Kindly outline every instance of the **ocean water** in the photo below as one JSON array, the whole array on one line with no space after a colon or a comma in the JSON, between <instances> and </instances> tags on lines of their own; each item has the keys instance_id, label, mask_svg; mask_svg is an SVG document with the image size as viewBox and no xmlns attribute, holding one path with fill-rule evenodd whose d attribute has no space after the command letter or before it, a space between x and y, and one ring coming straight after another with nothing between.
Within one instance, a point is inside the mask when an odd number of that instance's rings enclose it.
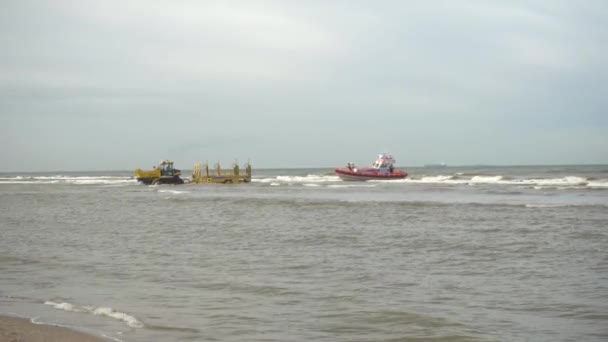
<instances>
[{"instance_id":1,"label":"ocean water","mask_svg":"<svg viewBox=\"0 0 608 342\"><path fill-rule=\"evenodd\" d=\"M0 313L30 318L35 322L65 326L119 341L608 341L608 166L538 166L534 167L459 167L407 168L409 179L393 181L342 182L327 169L255 169L252 184L230 185L174 185L146 186L136 183L129 172L74 172L0 174Z\"/></svg>"}]
</instances>

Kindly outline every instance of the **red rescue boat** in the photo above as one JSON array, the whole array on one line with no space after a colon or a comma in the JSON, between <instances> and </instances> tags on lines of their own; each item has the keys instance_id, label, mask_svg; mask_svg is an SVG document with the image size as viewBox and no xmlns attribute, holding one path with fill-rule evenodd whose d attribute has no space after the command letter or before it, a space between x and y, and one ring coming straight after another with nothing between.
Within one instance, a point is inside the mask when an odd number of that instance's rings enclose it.
<instances>
[{"instance_id":1,"label":"red rescue boat","mask_svg":"<svg viewBox=\"0 0 608 342\"><path fill-rule=\"evenodd\" d=\"M395 170L394 167L395 159L390 154L382 153L371 167L356 168L353 163L348 163L346 168L335 168L334 171L342 180L349 181L383 180L403 179L407 177L407 172L399 170Z\"/></svg>"}]
</instances>

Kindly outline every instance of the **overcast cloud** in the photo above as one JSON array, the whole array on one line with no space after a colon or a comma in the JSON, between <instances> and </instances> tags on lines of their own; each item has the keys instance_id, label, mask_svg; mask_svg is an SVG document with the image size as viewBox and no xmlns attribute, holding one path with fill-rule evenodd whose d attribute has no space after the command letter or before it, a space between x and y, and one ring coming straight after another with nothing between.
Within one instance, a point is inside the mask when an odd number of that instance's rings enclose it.
<instances>
[{"instance_id":1,"label":"overcast cloud","mask_svg":"<svg viewBox=\"0 0 608 342\"><path fill-rule=\"evenodd\" d=\"M195 161L251 161L254 167L332 167L351 161L368 164L380 152L392 152L401 166L440 162L451 164L553 164L608 163L608 41L608 2L557 0L533 1L110 1L0 1L0 155L3 161L0 171L85 170L120 170L149 167L166 157L175 160L178 167L189 168Z\"/></svg>"}]
</instances>

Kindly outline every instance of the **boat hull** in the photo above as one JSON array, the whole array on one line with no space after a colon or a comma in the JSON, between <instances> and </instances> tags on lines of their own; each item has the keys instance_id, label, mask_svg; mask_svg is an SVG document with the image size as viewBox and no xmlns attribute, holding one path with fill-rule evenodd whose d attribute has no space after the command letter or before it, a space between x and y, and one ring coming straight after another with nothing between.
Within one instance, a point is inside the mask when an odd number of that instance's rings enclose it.
<instances>
[{"instance_id":1,"label":"boat hull","mask_svg":"<svg viewBox=\"0 0 608 342\"><path fill-rule=\"evenodd\" d=\"M392 172L380 172L376 170L364 170L358 171L339 168L334 169L334 173L339 176L342 180L349 181L356 181L379 180L388 180L403 179L407 177L407 173L403 171L396 170Z\"/></svg>"}]
</instances>

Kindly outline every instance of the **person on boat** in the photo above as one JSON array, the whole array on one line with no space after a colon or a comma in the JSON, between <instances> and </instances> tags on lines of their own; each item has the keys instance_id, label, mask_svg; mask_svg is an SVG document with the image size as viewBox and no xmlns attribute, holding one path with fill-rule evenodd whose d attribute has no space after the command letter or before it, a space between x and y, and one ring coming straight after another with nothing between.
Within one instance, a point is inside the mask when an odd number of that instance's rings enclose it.
<instances>
[{"instance_id":1,"label":"person on boat","mask_svg":"<svg viewBox=\"0 0 608 342\"><path fill-rule=\"evenodd\" d=\"M394 170L394 166L392 164L389 166L389 170L391 174L392 174Z\"/></svg>"},{"instance_id":2,"label":"person on boat","mask_svg":"<svg viewBox=\"0 0 608 342\"><path fill-rule=\"evenodd\" d=\"M353 170L353 166L349 161L347 164L347 168L351 171Z\"/></svg>"}]
</instances>

